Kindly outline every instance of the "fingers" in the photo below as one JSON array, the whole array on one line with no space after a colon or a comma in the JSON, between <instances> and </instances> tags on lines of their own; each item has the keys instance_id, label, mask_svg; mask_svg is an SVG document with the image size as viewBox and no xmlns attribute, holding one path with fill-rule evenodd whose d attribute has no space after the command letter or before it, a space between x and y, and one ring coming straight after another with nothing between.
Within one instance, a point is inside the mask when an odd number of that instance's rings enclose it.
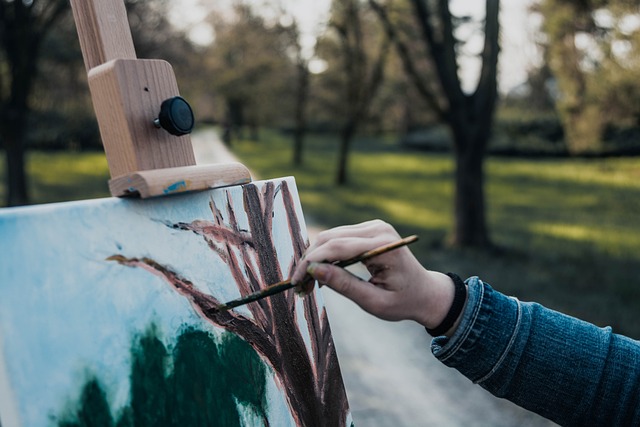
<instances>
[{"instance_id":1,"label":"fingers","mask_svg":"<svg viewBox=\"0 0 640 427\"><path fill-rule=\"evenodd\" d=\"M304 257L300 261L292 277L292 281L295 285L304 279L309 262L328 262L349 259L366 251L396 240L400 237L392 226L380 220L373 220L357 224L338 227L319 233L317 239L307 250Z\"/></svg>"},{"instance_id":2,"label":"fingers","mask_svg":"<svg viewBox=\"0 0 640 427\"><path fill-rule=\"evenodd\" d=\"M304 258L301 259L292 277L292 283L297 284L302 280L310 263L315 262L330 262L350 259L366 251L394 241L386 236L377 236L375 237L336 237L315 248L306 251Z\"/></svg>"},{"instance_id":3,"label":"fingers","mask_svg":"<svg viewBox=\"0 0 640 427\"><path fill-rule=\"evenodd\" d=\"M355 302L366 311L380 317L384 317L387 305L386 302L392 296L391 293L375 286L371 283L362 280L345 270L330 264L322 263L311 263L308 269L308 273L317 280L325 284L332 289Z\"/></svg>"},{"instance_id":4,"label":"fingers","mask_svg":"<svg viewBox=\"0 0 640 427\"><path fill-rule=\"evenodd\" d=\"M332 229L323 231L319 233L314 243L308 249L312 250L336 238L358 237L363 238L390 235L392 240L397 239L399 236L393 227L383 221L377 219L353 225L340 226Z\"/></svg>"}]
</instances>

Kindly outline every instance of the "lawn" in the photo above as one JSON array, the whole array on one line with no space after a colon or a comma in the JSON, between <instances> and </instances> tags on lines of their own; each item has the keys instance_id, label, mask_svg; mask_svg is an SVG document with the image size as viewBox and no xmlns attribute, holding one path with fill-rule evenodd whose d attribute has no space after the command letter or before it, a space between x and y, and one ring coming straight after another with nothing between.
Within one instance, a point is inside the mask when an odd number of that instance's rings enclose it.
<instances>
[{"instance_id":1,"label":"lawn","mask_svg":"<svg viewBox=\"0 0 640 427\"><path fill-rule=\"evenodd\" d=\"M104 197L110 196L108 186L109 172L105 155L101 152L91 152L87 153L54 151L50 152L34 151L28 153L26 159L26 165L28 177L28 191L32 203L46 203ZM0 151L0 207L6 203L5 166L4 152Z\"/></svg>"},{"instance_id":2,"label":"lawn","mask_svg":"<svg viewBox=\"0 0 640 427\"><path fill-rule=\"evenodd\" d=\"M303 167L291 165L291 139L276 132L263 132L260 142L238 141L233 144L233 151L261 178L295 175L308 224L326 227L380 218L396 225L403 235L418 234L422 239L411 247L425 266L442 271L454 271L464 276L478 275L500 290L524 300L534 300L601 325L610 325L620 332L640 339L640 323L636 319L640 304L640 158L576 159L550 159L492 158L487 160L486 196L491 237L502 250L497 252L452 249L443 244L452 226L453 163L449 154L406 150L396 144L393 138L363 137L355 141L351 157L349 186L334 186L337 140L328 136L312 136L306 141ZM104 155L97 153L55 153L35 152L28 155L29 185L34 202L40 203L108 196L108 171ZM4 160L0 152L0 175L4 180ZM4 199L6 190L0 180L0 198Z\"/></svg>"},{"instance_id":3,"label":"lawn","mask_svg":"<svg viewBox=\"0 0 640 427\"><path fill-rule=\"evenodd\" d=\"M636 319L640 305L640 158L574 159L557 159L489 158L486 163L486 194L491 237L502 251L494 252L450 249L444 243L452 227L453 163L450 154L405 150L390 137L361 137L353 143L349 186L337 187L333 184L336 166L337 140L328 136L310 136L305 145L304 167L292 166L291 139L280 134L265 132L258 142L244 140L234 143L233 150L261 178L295 175L308 224L332 226L379 218L396 225L402 234L419 234L422 240L412 248L425 266L444 271L455 271L462 275L478 275L499 289L525 300L535 300L552 307L603 325L611 325L616 330L640 339L640 323Z\"/></svg>"}]
</instances>

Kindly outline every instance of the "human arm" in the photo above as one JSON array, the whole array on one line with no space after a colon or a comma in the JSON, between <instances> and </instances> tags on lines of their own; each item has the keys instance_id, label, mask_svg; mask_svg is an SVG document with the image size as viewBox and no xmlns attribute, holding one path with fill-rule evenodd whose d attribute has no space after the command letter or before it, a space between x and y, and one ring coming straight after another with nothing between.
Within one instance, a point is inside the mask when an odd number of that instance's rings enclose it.
<instances>
[{"instance_id":1,"label":"human arm","mask_svg":"<svg viewBox=\"0 0 640 427\"><path fill-rule=\"evenodd\" d=\"M451 338L435 337L432 343L432 352L444 364L455 369L496 396L505 398L562 425L573 426L619 426L640 425L640 342L612 333L611 328L599 328L594 325L533 303L521 302L498 292L476 277L468 279L468 302L458 328Z\"/></svg>"},{"instance_id":2,"label":"human arm","mask_svg":"<svg viewBox=\"0 0 640 427\"><path fill-rule=\"evenodd\" d=\"M524 303L495 291L476 277L468 280L468 301L455 326L444 335L434 338L432 348L434 355L445 364L456 369L492 393L564 425L640 425L640 343L612 333L610 328L601 328L532 303ZM452 302L453 285L447 276L424 269L406 247L367 262L372 278L370 282L365 282L334 266L317 262L345 259L398 238L397 232L379 220L353 226L341 227L322 233L310 248L294 274L294 280L301 280L306 271L338 292L352 299L370 313L387 320L412 319L431 329L444 317Z\"/></svg>"},{"instance_id":3,"label":"human arm","mask_svg":"<svg viewBox=\"0 0 640 427\"><path fill-rule=\"evenodd\" d=\"M342 268L331 265L330 262L351 258L370 249L396 241L400 237L393 227L379 220L375 220L359 224L340 227L321 232L312 246L307 249L292 278L293 283L302 283L307 273L311 274L315 279L356 302L366 311L384 320L414 320L427 328L432 329L441 324L453 302L455 289L451 278L444 274L425 269L406 246L370 259L364 262L372 277L369 281L361 280ZM451 334L457 325L456 321L446 333Z\"/></svg>"}]
</instances>

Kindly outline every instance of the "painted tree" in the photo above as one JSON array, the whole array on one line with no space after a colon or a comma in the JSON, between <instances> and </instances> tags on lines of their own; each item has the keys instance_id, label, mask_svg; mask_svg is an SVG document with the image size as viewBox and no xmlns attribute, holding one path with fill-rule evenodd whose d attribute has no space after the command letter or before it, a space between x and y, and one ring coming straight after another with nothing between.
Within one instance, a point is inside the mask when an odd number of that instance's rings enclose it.
<instances>
[{"instance_id":1,"label":"painted tree","mask_svg":"<svg viewBox=\"0 0 640 427\"><path fill-rule=\"evenodd\" d=\"M192 328L182 331L177 337L175 345L169 348L164 344L156 325L151 324L145 333L132 339L130 377L130 397L126 405L117 409L109 397L109 387L98 377L92 374L85 382L77 400L67 402L61 411L57 425L61 427L89 427L93 426L112 427L157 426L214 426L239 427L244 424L238 406L249 409L264 426L269 426L267 411L266 381L268 373L266 367L256 352L244 341L234 334L226 333L218 340L211 333Z\"/></svg>"},{"instance_id":2,"label":"painted tree","mask_svg":"<svg viewBox=\"0 0 640 427\"><path fill-rule=\"evenodd\" d=\"M284 392L297 424L303 426L344 426L348 410L348 405L325 308L320 311L315 297L312 293L303 300L303 309L311 341L311 352L308 351L297 318L298 307L294 293L289 291L247 305L251 318L236 311L218 311L217 308L222 302L200 290L186 278L149 258L128 258L121 255L115 255L109 258L124 265L141 268L161 278L170 286L190 301L193 308L203 319L245 339L273 369ZM249 225L248 230L241 229L228 189L225 212L211 200L210 207L213 217L212 221L198 220L188 223L167 224L174 229L193 232L202 238L208 245L228 266L242 295L248 295L269 284L281 281L283 277L272 234L272 226L276 196L280 195L285 212L294 254L287 272L289 276L306 247L295 210L294 200L285 180L277 186L272 182L265 183L261 191L255 184L243 185L243 202Z\"/></svg>"},{"instance_id":3,"label":"painted tree","mask_svg":"<svg viewBox=\"0 0 640 427\"><path fill-rule=\"evenodd\" d=\"M499 0L486 0L486 14L484 22L484 43L480 57L482 61L479 79L474 91L467 93L463 90L458 71L458 58L460 42L455 36L456 18L451 13L448 0L439 0L431 2L424 0L411 0L414 16L421 31L420 42L424 47L435 70L439 84L435 87L421 75L414 56L408 46L409 40L403 37L402 30L391 17L387 6L375 0L369 0L369 4L376 12L402 60L404 70L428 105L449 128L452 136L456 167L455 175L454 228L451 243L457 246L487 246L491 244L486 221L484 187L484 159L490 136L497 97L497 67L499 48Z\"/></svg>"}]
</instances>

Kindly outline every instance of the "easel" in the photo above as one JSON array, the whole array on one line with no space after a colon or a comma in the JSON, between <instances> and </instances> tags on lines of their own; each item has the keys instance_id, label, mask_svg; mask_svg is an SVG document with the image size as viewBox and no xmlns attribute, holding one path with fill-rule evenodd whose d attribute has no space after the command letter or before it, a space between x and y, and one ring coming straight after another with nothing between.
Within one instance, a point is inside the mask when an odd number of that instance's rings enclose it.
<instances>
[{"instance_id":1,"label":"easel","mask_svg":"<svg viewBox=\"0 0 640 427\"><path fill-rule=\"evenodd\" d=\"M171 67L164 61L136 59L123 0L71 0L85 61L91 93L112 178L109 183L113 196L139 196L148 200L114 197L0 210L0 239L9 250L0 257L0 421L3 427L82 425L81 419L103 415L105 425L219 425L222 419L238 424L292 426L348 426L353 423L324 304L317 289L301 300L291 292L280 292L230 310L221 310L219 305L238 296L245 297L290 276L309 241L294 177L287 177L251 182L248 170L239 163L197 166L188 133L193 125L193 112L179 94ZM175 197L151 197L187 191Z\"/></svg>"},{"instance_id":2,"label":"easel","mask_svg":"<svg viewBox=\"0 0 640 427\"><path fill-rule=\"evenodd\" d=\"M193 125L193 115L189 106L179 95L178 87L171 65L165 61L137 59L123 0L70 0L86 68L91 95L110 172L109 188L113 196L138 196L142 198L248 183L252 180L248 169L240 163L196 165L194 154L189 134Z\"/></svg>"}]
</instances>

